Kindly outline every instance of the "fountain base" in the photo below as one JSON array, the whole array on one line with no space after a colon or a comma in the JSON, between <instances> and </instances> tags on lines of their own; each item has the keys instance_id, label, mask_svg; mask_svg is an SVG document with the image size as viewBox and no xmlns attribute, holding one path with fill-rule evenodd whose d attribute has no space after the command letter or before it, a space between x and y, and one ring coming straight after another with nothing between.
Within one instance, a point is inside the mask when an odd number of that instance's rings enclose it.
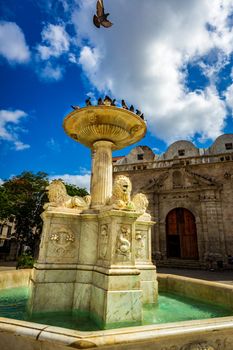
<instances>
[{"instance_id":1,"label":"fountain base","mask_svg":"<svg viewBox=\"0 0 233 350\"><path fill-rule=\"evenodd\" d=\"M153 223L147 213L143 215L134 211L114 210L107 210L97 213L78 213L74 211L49 210L43 213L43 219L44 223L39 258L34 267L31 279L31 295L28 307L30 314L45 311L57 311L76 310L89 312L94 316L96 321L107 328L113 324L136 324L142 321L142 305L146 303L156 303L158 293L156 269L150 259L150 251L151 227Z\"/></svg>"}]
</instances>

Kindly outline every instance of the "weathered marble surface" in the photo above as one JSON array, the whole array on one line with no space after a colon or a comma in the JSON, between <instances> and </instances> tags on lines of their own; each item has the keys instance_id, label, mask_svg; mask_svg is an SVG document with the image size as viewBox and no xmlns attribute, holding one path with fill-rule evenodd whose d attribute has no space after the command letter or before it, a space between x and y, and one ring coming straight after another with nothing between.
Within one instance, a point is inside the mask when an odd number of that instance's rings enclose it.
<instances>
[{"instance_id":1,"label":"weathered marble surface","mask_svg":"<svg viewBox=\"0 0 233 350\"><path fill-rule=\"evenodd\" d=\"M158 291L155 266L151 262L150 239L152 223L149 216L140 212L123 210L111 210L107 208L97 213L91 213L91 211L80 213L59 212L50 210L43 213L44 224L38 261L35 265L31 279L31 296L28 309L32 312L47 310L59 310L78 309L92 312L95 317L103 324L129 322L140 322L142 317L142 303L156 303Z\"/></svg>"},{"instance_id":2,"label":"weathered marble surface","mask_svg":"<svg viewBox=\"0 0 233 350\"><path fill-rule=\"evenodd\" d=\"M56 349L60 350L77 349L88 349L93 348L113 350L141 350L145 348L149 350L233 350L233 317L223 317L214 319L189 321L159 325L141 326L93 332L82 332L28 322L4 318L0 318L0 349L3 350L49 350ZM193 284L192 288L199 290L199 286L208 289L212 289L216 287L218 291L225 290L228 294L222 300L224 305L230 299L233 306L233 287L217 283L199 280L195 280L195 288ZM187 285L192 284L194 280L186 277L158 274L160 289L165 289L169 278L175 283L183 288ZM15 273L17 272L18 286L25 286L25 273L29 274L30 270L25 271L21 270L19 271L0 272L0 279L5 281L6 288L11 287L11 282L14 278ZM5 279L7 274L9 278Z\"/></svg>"}]
</instances>

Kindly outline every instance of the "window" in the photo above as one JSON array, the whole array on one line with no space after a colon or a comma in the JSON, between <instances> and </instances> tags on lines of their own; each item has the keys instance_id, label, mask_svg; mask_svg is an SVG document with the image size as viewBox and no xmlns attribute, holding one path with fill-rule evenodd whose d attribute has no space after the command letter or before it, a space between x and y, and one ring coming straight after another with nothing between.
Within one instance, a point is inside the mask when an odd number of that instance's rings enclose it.
<instances>
[{"instance_id":1,"label":"window","mask_svg":"<svg viewBox=\"0 0 233 350\"><path fill-rule=\"evenodd\" d=\"M225 149L228 150L232 150L233 148L233 144L231 143L226 143L225 145Z\"/></svg>"},{"instance_id":2,"label":"window","mask_svg":"<svg viewBox=\"0 0 233 350\"><path fill-rule=\"evenodd\" d=\"M185 150L184 149L180 149L179 151L178 149L178 155L180 156L184 156L185 154Z\"/></svg>"},{"instance_id":3,"label":"window","mask_svg":"<svg viewBox=\"0 0 233 350\"><path fill-rule=\"evenodd\" d=\"M143 154L138 154L137 157L138 160L143 160Z\"/></svg>"}]
</instances>

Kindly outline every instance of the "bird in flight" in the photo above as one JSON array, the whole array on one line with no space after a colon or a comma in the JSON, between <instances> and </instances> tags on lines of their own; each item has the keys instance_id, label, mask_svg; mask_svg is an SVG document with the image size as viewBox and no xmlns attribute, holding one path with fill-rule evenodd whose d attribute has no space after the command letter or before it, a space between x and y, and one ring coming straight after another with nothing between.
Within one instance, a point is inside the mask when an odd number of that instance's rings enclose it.
<instances>
[{"instance_id":1,"label":"bird in flight","mask_svg":"<svg viewBox=\"0 0 233 350\"><path fill-rule=\"evenodd\" d=\"M107 28L111 27L113 23L108 20L107 18L109 15L109 13L105 13L104 10L103 0L97 0L96 9L96 13L93 17L93 21L94 25L98 28L100 28L101 25L106 28Z\"/></svg>"}]
</instances>

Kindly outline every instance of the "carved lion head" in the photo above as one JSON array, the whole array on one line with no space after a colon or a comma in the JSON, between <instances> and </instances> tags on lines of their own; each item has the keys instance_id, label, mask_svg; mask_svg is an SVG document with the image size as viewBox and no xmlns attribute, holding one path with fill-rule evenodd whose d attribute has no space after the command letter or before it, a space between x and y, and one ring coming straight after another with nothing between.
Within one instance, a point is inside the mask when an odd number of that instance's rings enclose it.
<instances>
[{"instance_id":1,"label":"carved lion head","mask_svg":"<svg viewBox=\"0 0 233 350\"><path fill-rule=\"evenodd\" d=\"M113 187L113 196L118 199L122 200L125 202L131 201L130 200L130 195L132 190L132 186L129 178L123 175L120 175L115 178L115 179Z\"/></svg>"},{"instance_id":2,"label":"carved lion head","mask_svg":"<svg viewBox=\"0 0 233 350\"><path fill-rule=\"evenodd\" d=\"M52 202L58 204L66 202L67 196L66 188L64 184L61 180L54 180L49 184L48 189L48 194L49 202Z\"/></svg>"}]
</instances>

